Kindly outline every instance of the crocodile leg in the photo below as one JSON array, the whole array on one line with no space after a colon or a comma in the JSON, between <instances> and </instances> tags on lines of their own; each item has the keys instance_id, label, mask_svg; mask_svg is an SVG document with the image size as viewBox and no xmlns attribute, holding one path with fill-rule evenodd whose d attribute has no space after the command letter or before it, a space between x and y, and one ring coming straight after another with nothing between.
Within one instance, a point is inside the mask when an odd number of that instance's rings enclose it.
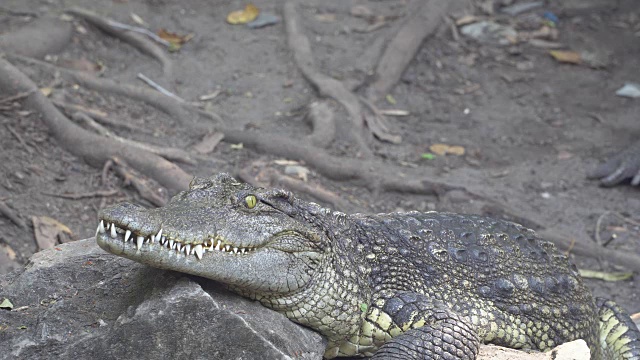
<instances>
[{"instance_id":1,"label":"crocodile leg","mask_svg":"<svg viewBox=\"0 0 640 360\"><path fill-rule=\"evenodd\" d=\"M474 360L478 352L480 342L477 334L469 322L442 304L437 303L423 295L410 292L401 292L386 301L383 307L383 313L389 316L392 323L388 331L391 335L399 331L403 331L385 343L375 354L371 359L380 360L405 359L451 359ZM378 316L378 326L386 327L383 319L387 316Z\"/></svg>"}]
</instances>

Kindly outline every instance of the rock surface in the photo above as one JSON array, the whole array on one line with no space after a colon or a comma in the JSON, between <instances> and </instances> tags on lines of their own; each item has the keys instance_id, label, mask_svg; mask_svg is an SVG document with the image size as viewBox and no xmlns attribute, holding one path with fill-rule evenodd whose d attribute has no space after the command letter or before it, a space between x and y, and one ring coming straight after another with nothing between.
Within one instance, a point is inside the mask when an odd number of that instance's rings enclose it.
<instances>
[{"instance_id":1,"label":"rock surface","mask_svg":"<svg viewBox=\"0 0 640 360\"><path fill-rule=\"evenodd\" d=\"M0 299L7 298L15 305L12 311L0 309L0 358L45 359L313 359L321 359L325 345L321 336L290 321L282 315L267 309L257 303L228 292L212 281L151 268L106 253L97 246L93 238L66 244L35 254L24 269L0 278Z\"/></svg>"}]
</instances>

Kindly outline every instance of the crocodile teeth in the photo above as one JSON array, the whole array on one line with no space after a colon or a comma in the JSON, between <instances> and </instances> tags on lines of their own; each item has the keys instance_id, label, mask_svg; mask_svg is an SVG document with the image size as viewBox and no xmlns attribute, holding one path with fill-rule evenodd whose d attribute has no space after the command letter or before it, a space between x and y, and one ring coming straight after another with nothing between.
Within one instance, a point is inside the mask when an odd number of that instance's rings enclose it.
<instances>
[{"instance_id":1,"label":"crocodile teeth","mask_svg":"<svg viewBox=\"0 0 640 360\"><path fill-rule=\"evenodd\" d=\"M117 234L116 233L116 227L114 223L111 223L110 230L110 234L112 238L116 238Z\"/></svg>"},{"instance_id":2,"label":"crocodile teeth","mask_svg":"<svg viewBox=\"0 0 640 360\"><path fill-rule=\"evenodd\" d=\"M160 244L160 245L164 246L165 245L167 241L166 237L162 237L159 242Z\"/></svg>"},{"instance_id":3,"label":"crocodile teeth","mask_svg":"<svg viewBox=\"0 0 640 360\"><path fill-rule=\"evenodd\" d=\"M203 249L202 245L199 244L195 246L194 249L195 254L198 259L202 259L203 255Z\"/></svg>"},{"instance_id":4,"label":"crocodile teeth","mask_svg":"<svg viewBox=\"0 0 640 360\"><path fill-rule=\"evenodd\" d=\"M186 244L184 248L185 250L185 255L189 255L191 251L191 246L192 245L188 244L187 245Z\"/></svg>"},{"instance_id":5,"label":"crocodile teeth","mask_svg":"<svg viewBox=\"0 0 640 360\"><path fill-rule=\"evenodd\" d=\"M237 254L238 253L238 249L239 248L235 247L233 249L234 254Z\"/></svg>"},{"instance_id":6,"label":"crocodile teeth","mask_svg":"<svg viewBox=\"0 0 640 360\"><path fill-rule=\"evenodd\" d=\"M222 243L218 242L215 248L215 250L219 250L217 251L221 250L221 244Z\"/></svg>"},{"instance_id":7,"label":"crocodile teeth","mask_svg":"<svg viewBox=\"0 0 640 360\"><path fill-rule=\"evenodd\" d=\"M131 231L130 230L126 230L125 233L124 238L124 242L127 242L129 239L131 235Z\"/></svg>"},{"instance_id":8,"label":"crocodile teeth","mask_svg":"<svg viewBox=\"0 0 640 360\"><path fill-rule=\"evenodd\" d=\"M243 247L241 250L241 254L245 254L245 250Z\"/></svg>"},{"instance_id":9,"label":"crocodile teeth","mask_svg":"<svg viewBox=\"0 0 640 360\"><path fill-rule=\"evenodd\" d=\"M176 245L176 249L179 253L180 252L182 248L182 244L181 243L177 243Z\"/></svg>"},{"instance_id":10,"label":"crocodile teeth","mask_svg":"<svg viewBox=\"0 0 640 360\"><path fill-rule=\"evenodd\" d=\"M229 246L231 245L225 245L225 251L229 251L231 247Z\"/></svg>"},{"instance_id":11,"label":"crocodile teeth","mask_svg":"<svg viewBox=\"0 0 640 360\"><path fill-rule=\"evenodd\" d=\"M174 246L174 240L170 239L169 242L169 249L172 249Z\"/></svg>"},{"instance_id":12,"label":"crocodile teeth","mask_svg":"<svg viewBox=\"0 0 640 360\"><path fill-rule=\"evenodd\" d=\"M152 239L158 240L158 242L161 238L163 229L161 228L155 237L155 239L152 235Z\"/></svg>"},{"instance_id":13,"label":"crocodile teeth","mask_svg":"<svg viewBox=\"0 0 640 360\"><path fill-rule=\"evenodd\" d=\"M136 248L139 250L141 248L144 241L144 237L140 236L137 236L136 241Z\"/></svg>"},{"instance_id":14,"label":"crocodile teeth","mask_svg":"<svg viewBox=\"0 0 640 360\"><path fill-rule=\"evenodd\" d=\"M105 221L101 220L98 226L96 233L96 235L99 233L104 233L105 231L104 222Z\"/></svg>"}]
</instances>

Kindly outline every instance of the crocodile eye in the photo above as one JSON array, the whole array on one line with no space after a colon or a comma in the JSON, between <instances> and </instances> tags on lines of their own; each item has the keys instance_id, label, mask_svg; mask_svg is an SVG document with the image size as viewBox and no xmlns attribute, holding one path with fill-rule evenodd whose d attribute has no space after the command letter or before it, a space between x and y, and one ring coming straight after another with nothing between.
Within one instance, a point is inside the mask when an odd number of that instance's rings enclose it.
<instances>
[{"instance_id":1,"label":"crocodile eye","mask_svg":"<svg viewBox=\"0 0 640 360\"><path fill-rule=\"evenodd\" d=\"M248 208L251 209L255 207L257 203L257 199L255 195L247 195L245 198L245 203Z\"/></svg>"}]
</instances>

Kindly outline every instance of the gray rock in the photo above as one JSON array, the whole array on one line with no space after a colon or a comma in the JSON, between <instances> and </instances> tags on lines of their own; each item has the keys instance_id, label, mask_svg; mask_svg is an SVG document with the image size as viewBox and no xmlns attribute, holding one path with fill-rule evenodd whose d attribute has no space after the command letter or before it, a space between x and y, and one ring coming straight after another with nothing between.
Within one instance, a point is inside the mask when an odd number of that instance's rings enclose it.
<instances>
[{"instance_id":1,"label":"gray rock","mask_svg":"<svg viewBox=\"0 0 640 360\"><path fill-rule=\"evenodd\" d=\"M0 278L0 298L9 298L14 305L13 311L0 309L0 358L51 359L321 359L326 343L319 334L293 323L282 315L266 308L257 303L228 292L215 282L168 271L159 270L108 254L98 248L93 238L66 244L35 254L25 268Z\"/></svg>"}]
</instances>

